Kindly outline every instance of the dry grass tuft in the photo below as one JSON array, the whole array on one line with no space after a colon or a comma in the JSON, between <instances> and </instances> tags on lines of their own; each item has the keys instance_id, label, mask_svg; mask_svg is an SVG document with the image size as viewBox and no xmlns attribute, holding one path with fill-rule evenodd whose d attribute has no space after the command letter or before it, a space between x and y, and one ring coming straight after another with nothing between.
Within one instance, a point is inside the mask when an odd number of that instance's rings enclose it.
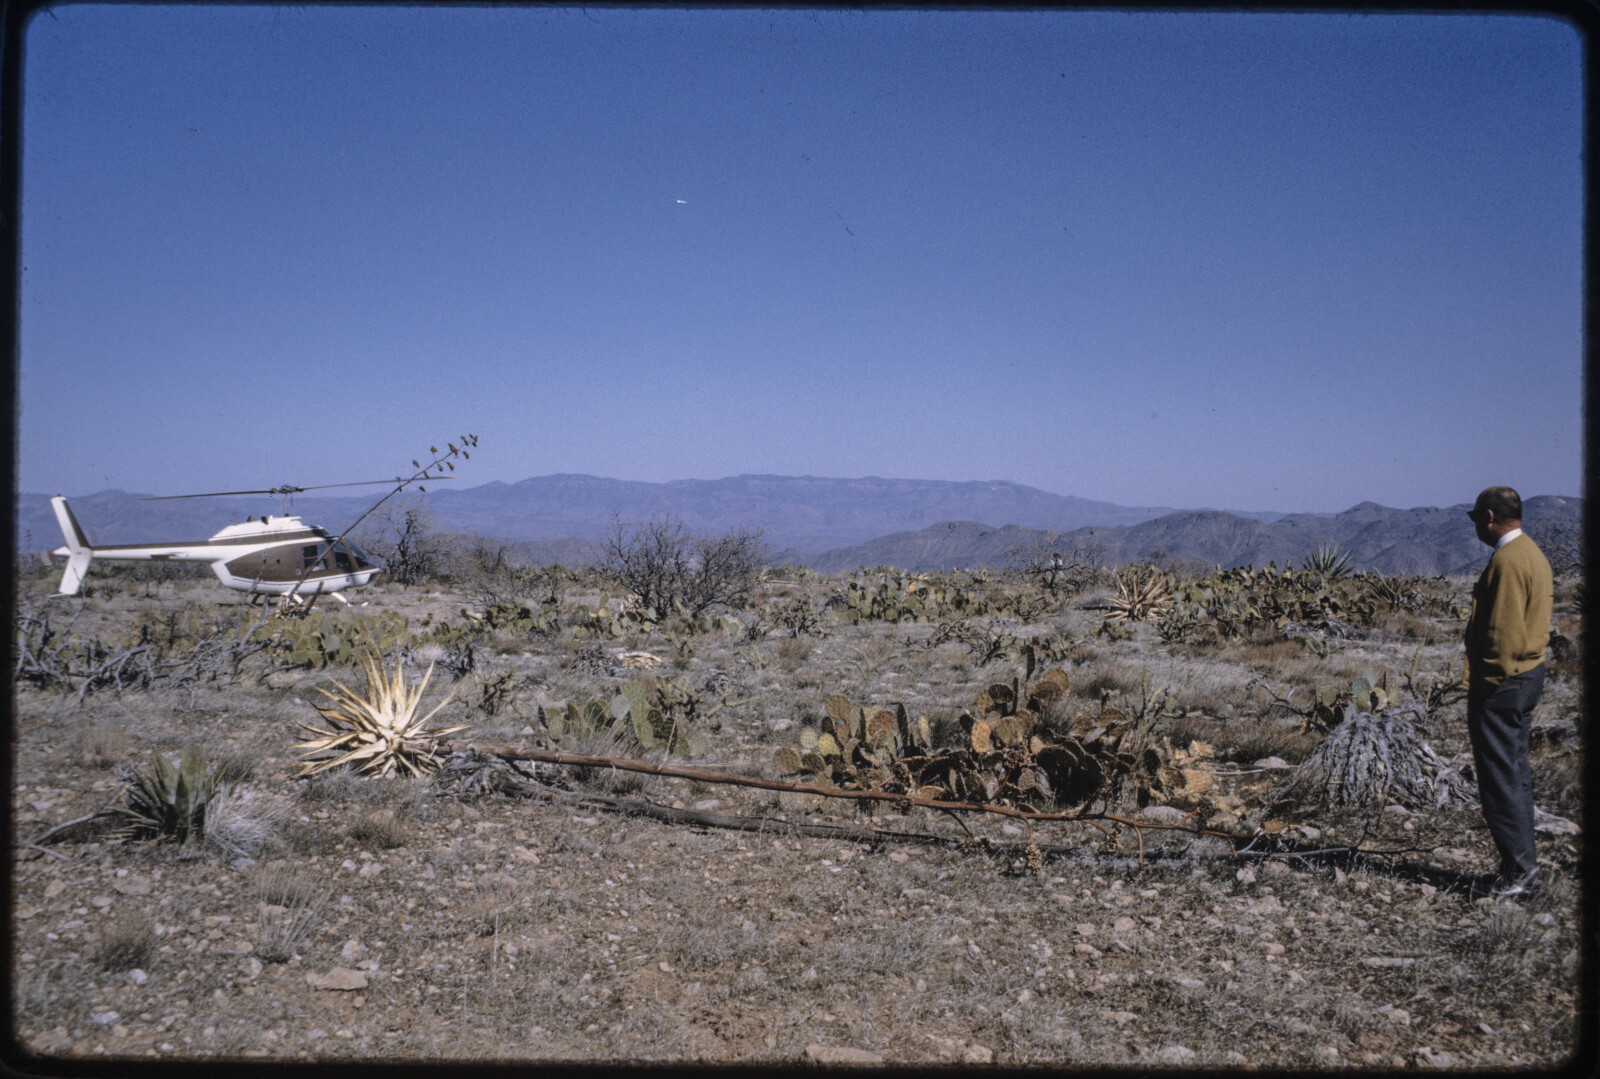
<instances>
[{"instance_id":1,"label":"dry grass tuft","mask_svg":"<svg viewBox=\"0 0 1600 1079\"><path fill-rule=\"evenodd\" d=\"M783 670L793 673L803 667L814 651L813 644L797 636L780 639L775 650L775 663Z\"/></svg>"},{"instance_id":2,"label":"dry grass tuft","mask_svg":"<svg viewBox=\"0 0 1600 1079\"><path fill-rule=\"evenodd\" d=\"M97 769L110 767L131 757L136 747L134 740L120 728L97 724L86 726L79 734L76 748L83 766Z\"/></svg>"},{"instance_id":3,"label":"dry grass tuft","mask_svg":"<svg viewBox=\"0 0 1600 1079\"><path fill-rule=\"evenodd\" d=\"M393 849L405 846L411 835L410 827L390 808L383 808L366 814L348 828L347 834L351 840L364 846L382 849Z\"/></svg>"},{"instance_id":4,"label":"dry grass tuft","mask_svg":"<svg viewBox=\"0 0 1600 1079\"><path fill-rule=\"evenodd\" d=\"M93 961L105 971L118 972L147 966L155 954L157 943L154 924L150 917L142 912L123 915L105 925L93 956Z\"/></svg>"},{"instance_id":5,"label":"dry grass tuft","mask_svg":"<svg viewBox=\"0 0 1600 1079\"><path fill-rule=\"evenodd\" d=\"M204 841L229 857L256 857L280 841L282 832L290 816L286 803L276 796L234 786L224 786L208 801L205 812Z\"/></svg>"}]
</instances>

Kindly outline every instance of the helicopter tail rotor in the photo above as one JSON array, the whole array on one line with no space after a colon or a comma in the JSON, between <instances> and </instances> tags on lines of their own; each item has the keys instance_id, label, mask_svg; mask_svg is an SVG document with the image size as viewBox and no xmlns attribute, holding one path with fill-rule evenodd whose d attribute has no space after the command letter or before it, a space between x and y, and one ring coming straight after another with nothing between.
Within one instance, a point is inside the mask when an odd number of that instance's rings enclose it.
<instances>
[{"instance_id":1,"label":"helicopter tail rotor","mask_svg":"<svg viewBox=\"0 0 1600 1079\"><path fill-rule=\"evenodd\" d=\"M73 595L77 593L93 557L92 547L63 496L56 496L51 501L66 543L64 551L69 557L58 591L62 595Z\"/></svg>"}]
</instances>

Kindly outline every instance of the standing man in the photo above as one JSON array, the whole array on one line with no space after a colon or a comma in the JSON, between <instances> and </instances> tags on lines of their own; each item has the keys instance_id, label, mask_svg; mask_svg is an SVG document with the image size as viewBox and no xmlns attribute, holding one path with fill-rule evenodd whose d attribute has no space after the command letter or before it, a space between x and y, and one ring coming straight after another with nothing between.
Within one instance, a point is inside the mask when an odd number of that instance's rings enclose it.
<instances>
[{"instance_id":1,"label":"standing man","mask_svg":"<svg viewBox=\"0 0 1600 1079\"><path fill-rule=\"evenodd\" d=\"M1523 901L1538 893L1529 740L1532 712L1540 697L1545 679L1544 659L1550 633L1553 599L1553 573L1541 550L1521 531L1522 503L1517 491L1499 486L1483 490L1469 514L1481 542L1495 549L1475 588L1472 608L1465 635L1468 724L1482 809L1501 861L1495 896Z\"/></svg>"}]
</instances>

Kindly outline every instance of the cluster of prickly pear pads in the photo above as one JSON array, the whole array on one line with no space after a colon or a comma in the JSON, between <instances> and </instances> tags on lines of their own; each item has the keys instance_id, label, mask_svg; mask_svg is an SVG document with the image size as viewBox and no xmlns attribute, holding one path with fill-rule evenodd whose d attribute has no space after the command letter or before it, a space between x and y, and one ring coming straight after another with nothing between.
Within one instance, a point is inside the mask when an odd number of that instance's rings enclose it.
<instances>
[{"instance_id":1,"label":"cluster of prickly pear pads","mask_svg":"<svg viewBox=\"0 0 1600 1079\"><path fill-rule=\"evenodd\" d=\"M826 701L826 715L817 727L802 728L799 747L783 746L774 755L775 770L786 775L808 773L839 789L881 790L923 799L1015 807L1043 812L1074 810L1115 792L1126 779L1139 783L1141 802L1166 801L1170 792L1189 783L1187 772L1171 766L1172 751L1163 744L1129 752L1121 746L1135 720L1113 707L1074 722L1072 734L1060 735L1041 723L1045 711L1070 694L1070 678L1062 668L1051 668L1029 688L1015 682L994 684L979 692L972 709L962 714L963 744L935 749L926 717L909 718L904 706L864 707L837 693Z\"/></svg>"},{"instance_id":2,"label":"cluster of prickly pear pads","mask_svg":"<svg viewBox=\"0 0 1600 1079\"><path fill-rule=\"evenodd\" d=\"M620 728L645 752L660 748L670 754L693 757L706 755L709 747L706 737L692 728L699 697L683 686L671 682L655 683L636 681L628 683L606 705L598 700L573 702L547 712L541 705L538 715L549 745L559 749L590 732Z\"/></svg>"}]
</instances>

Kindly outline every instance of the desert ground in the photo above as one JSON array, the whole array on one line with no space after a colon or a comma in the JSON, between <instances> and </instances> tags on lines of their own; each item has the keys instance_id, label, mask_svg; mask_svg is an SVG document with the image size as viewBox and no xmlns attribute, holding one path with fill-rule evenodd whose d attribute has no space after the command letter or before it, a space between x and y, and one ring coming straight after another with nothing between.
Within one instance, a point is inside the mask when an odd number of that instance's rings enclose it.
<instances>
[{"instance_id":1,"label":"desert ground","mask_svg":"<svg viewBox=\"0 0 1600 1079\"><path fill-rule=\"evenodd\" d=\"M57 570L20 572L15 634L39 662L14 674L10 978L14 1064L65 1059L991 1063L1226 1068L1552 1067L1568 1059L1578 1040L1582 688L1576 647L1557 655L1534 722L1542 893L1520 905L1484 894L1496 857L1471 796L1430 803L1392 792L1370 804L1336 804L1325 791L1283 792L1337 727L1311 710L1321 692L1355 722L1351 688L1381 687L1385 706L1434 694L1423 727L1438 772L1470 773L1463 701L1447 691L1471 580L1428 578L1370 614L1292 630L1266 622L1212 633L1117 613L1118 578L1103 568L1053 592L1025 572L936 575L931 584L986 601L989 613L899 621L844 618L849 585L907 587L888 569L830 576L773 568L736 608L654 625L620 622L622 591L591 574L493 568L351 593L351 609L323 599L309 618L270 620L207 577L163 578L96 566L88 597L53 598ZM1071 684L1034 722L1082 741L1120 714L1173 771L1163 792L1131 781L1072 810L1098 820L1053 821L812 794L456 752L464 746L549 748L818 786L839 777L784 773L775 758L815 747L834 699L926 718L936 747L955 752L973 737L975 702L988 686L1030 683L1023 647L1033 642L1036 678L1059 668ZM368 640L415 685L434 664L422 703L450 733L433 777L296 774L323 689L366 682L345 644ZM141 774L197 748L216 782L201 829L184 839L139 833L115 812ZM698 754L640 748L622 726L549 725L576 706L671 683L695 702L681 717ZM1575 646L1582 639L1573 584L1559 584L1556 629ZM287 642L316 619L343 637L312 657ZM277 645L227 650L250 632Z\"/></svg>"}]
</instances>

